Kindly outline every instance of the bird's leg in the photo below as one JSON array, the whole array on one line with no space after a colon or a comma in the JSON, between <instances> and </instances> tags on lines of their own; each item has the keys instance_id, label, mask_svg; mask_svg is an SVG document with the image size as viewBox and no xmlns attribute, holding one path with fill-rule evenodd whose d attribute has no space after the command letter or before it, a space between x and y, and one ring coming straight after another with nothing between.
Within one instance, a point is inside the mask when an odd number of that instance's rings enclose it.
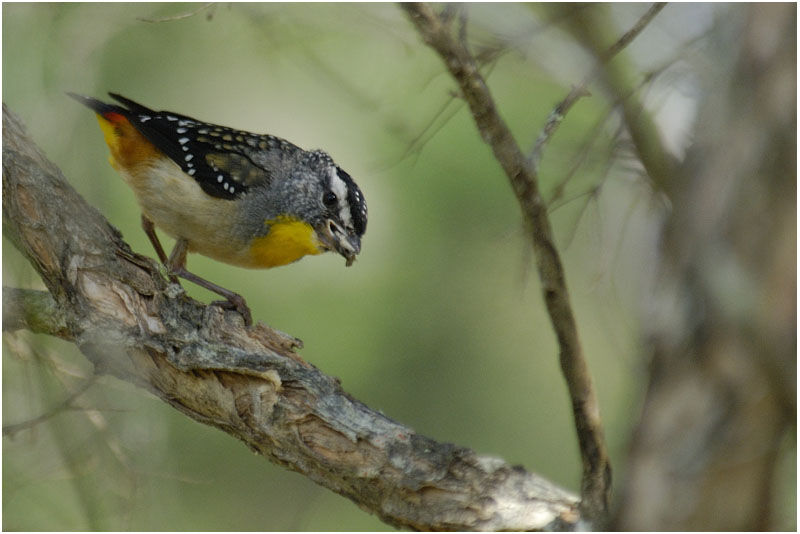
<instances>
[{"instance_id":1,"label":"bird's leg","mask_svg":"<svg viewBox=\"0 0 800 534\"><path fill-rule=\"evenodd\" d=\"M155 231L154 223L146 216L142 213L141 220L142 227L152 244L162 264L167 266L168 259ZM169 278L172 283L179 284L178 279L171 273L169 273Z\"/></svg>"},{"instance_id":2,"label":"bird's leg","mask_svg":"<svg viewBox=\"0 0 800 534\"><path fill-rule=\"evenodd\" d=\"M179 238L167 262L168 268L171 274L183 278L222 296L228 300L222 301L215 301L210 304L232 309L235 309L243 316L246 326L252 326L252 319L250 310L242 296L204 279L190 272L185 268L188 245L188 241L184 238Z\"/></svg>"}]
</instances>

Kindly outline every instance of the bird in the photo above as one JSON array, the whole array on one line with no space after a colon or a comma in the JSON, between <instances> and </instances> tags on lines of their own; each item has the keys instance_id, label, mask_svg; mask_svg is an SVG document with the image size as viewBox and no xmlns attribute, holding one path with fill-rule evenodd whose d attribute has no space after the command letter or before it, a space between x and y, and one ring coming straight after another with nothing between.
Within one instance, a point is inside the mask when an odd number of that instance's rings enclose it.
<instances>
[{"instance_id":1,"label":"bird","mask_svg":"<svg viewBox=\"0 0 800 534\"><path fill-rule=\"evenodd\" d=\"M344 257L349 268L361 250L361 242L367 227L367 206L363 194L351 176L335 163L329 154L321 150L306 150L280 137L243 131L202 121L173 112L153 110L121 95L109 92L114 104L74 93L66 94L94 111L110 153L109 162L133 191L141 211L141 225L173 283L179 276L226 298L211 304L239 311L248 327L252 325L252 316L244 297L186 270L187 253L197 253L227 264L248 268L270 268L290 264L306 256L332 251ZM177 240L171 254L167 256L156 233L156 227Z\"/></svg>"}]
</instances>

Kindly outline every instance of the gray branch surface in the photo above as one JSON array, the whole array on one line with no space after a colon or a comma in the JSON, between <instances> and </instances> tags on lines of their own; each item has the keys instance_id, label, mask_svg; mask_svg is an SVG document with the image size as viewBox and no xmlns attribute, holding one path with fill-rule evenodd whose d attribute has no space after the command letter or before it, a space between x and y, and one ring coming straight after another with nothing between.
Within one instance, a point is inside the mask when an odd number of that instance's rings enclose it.
<instances>
[{"instance_id":1,"label":"gray branch surface","mask_svg":"<svg viewBox=\"0 0 800 534\"><path fill-rule=\"evenodd\" d=\"M247 330L238 314L204 306L182 294L175 295L153 260L133 253L117 231L73 190L61 173L26 136L20 120L3 106L3 230L41 275L54 301L37 292L4 290L4 308L16 310L3 329L34 328L74 342L100 374L108 374L145 388L194 420L221 429L271 461L303 474L321 485L346 497L393 526L426 530L509 530L576 529L580 518L576 497L541 477L493 457L481 456L468 449L434 441L372 410L346 393L336 379L325 375L294 353L295 340L260 323Z\"/></svg>"}]
</instances>

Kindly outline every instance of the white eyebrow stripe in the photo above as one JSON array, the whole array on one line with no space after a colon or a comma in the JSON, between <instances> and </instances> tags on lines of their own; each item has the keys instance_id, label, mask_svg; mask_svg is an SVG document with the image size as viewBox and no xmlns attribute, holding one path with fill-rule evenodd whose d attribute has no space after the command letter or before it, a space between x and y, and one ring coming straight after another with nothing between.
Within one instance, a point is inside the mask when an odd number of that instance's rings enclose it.
<instances>
[{"instance_id":1,"label":"white eyebrow stripe","mask_svg":"<svg viewBox=\"0 0 800 534\"><path fill-rule=\"evenodd\" d=\"M330 174L330 186L332 191L336 194L338 201L340 219L346 228L352 228L352 221L350 211L349 203L347 198L348 192L347 184L339 176L336 167L331 167Z\"/></svg>"}]
</instances>

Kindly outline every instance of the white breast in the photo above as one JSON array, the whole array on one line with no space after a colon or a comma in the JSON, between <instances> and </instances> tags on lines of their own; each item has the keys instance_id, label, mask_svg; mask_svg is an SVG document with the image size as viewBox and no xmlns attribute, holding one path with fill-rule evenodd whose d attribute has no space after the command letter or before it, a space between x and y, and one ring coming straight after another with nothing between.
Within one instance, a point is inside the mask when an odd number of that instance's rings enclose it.
<instances>
[{"instance_id":1,"label":"white breast","mask_svg":"<svg viewBox=\"0 0 800 534\"><path fill-rule=\"evenodd\" d=\"M144 214L161 229L174 238L182 237L188 240L190 250L226 263L241 264L249 254L246 236L237 235L236 220L236 200L215 198L205 193L196 181L187 175L171 160L164 158L131 171L122 172L123 178L133 190Z\"/></svg>"}]
</instances>

